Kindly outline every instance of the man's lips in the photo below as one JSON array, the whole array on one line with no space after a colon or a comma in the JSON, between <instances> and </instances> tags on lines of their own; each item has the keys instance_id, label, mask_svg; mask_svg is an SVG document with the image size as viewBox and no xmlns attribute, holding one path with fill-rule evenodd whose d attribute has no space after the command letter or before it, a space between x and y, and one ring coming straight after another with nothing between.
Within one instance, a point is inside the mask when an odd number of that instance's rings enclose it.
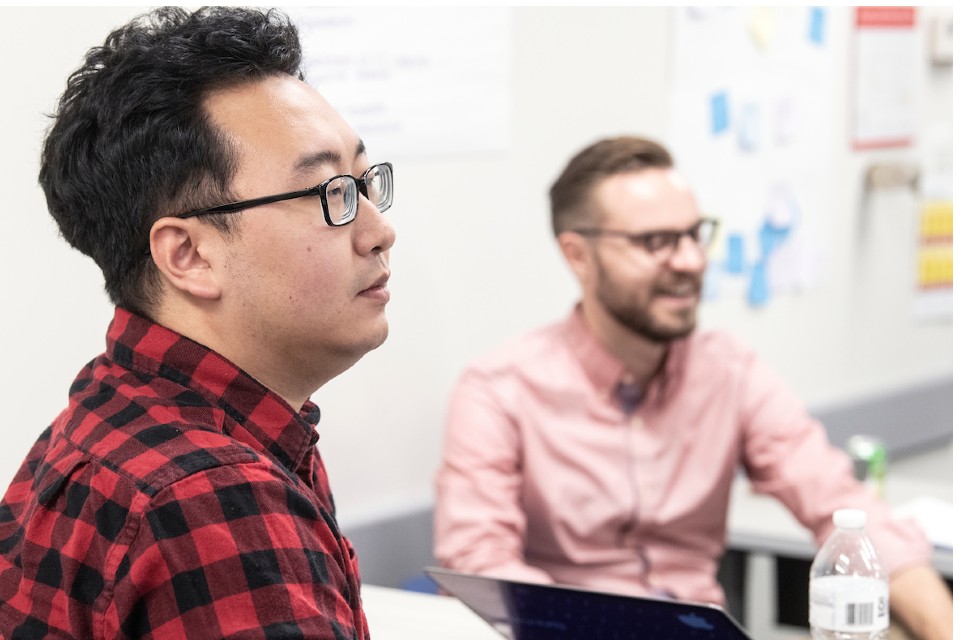
<instances>
[{"instance_id":1,"label":"man's lips","mask_svg":"<svg viewBox=\"0 0 960 640\"><path fill-rule=\"evenodd\" d=\"M686 297L699 295L700 291L699 287L694 286L692 287L685 287L663 288L659 289L656 293L661 296L674 297Z\"/></svg>"},{"instance_id":2,"label":"man's lips","mask_svg":"<svg viewBox=\"0 0 960 640\"><path fill-rule=\"evenodd\" d=\"M701 282L697 279L691 278L662 283L654 291L656 295L671 297L678 297L683 298L691 296L699 296L701 288Z\"/></svg>"},{"instance_id":3,"label":"man's lips","mask_svg":"<svg viewBox=\"0 0 960 640\"><path fill-rule=\"evenodd\" d=\"M366 297L380 300L384 302L389 301L390 295L387 284L390 275L389 273L385 273L364 290L360 291L358 295Z\"/></svg>"},{"instance_id":4,"label":"man's lips","mask_svg":"<svg viewBox=\"0 0 960 640\"><path fill-rule=\"evenodd\" d=\"M701 292L701 287L699 282L691 281L685 282L677 282L658 287L654 292L655 299L660 300L659 304L667 305L669 307L677 307L688 308L693 307L699 303Z\"/></svg>"}]
</instances>

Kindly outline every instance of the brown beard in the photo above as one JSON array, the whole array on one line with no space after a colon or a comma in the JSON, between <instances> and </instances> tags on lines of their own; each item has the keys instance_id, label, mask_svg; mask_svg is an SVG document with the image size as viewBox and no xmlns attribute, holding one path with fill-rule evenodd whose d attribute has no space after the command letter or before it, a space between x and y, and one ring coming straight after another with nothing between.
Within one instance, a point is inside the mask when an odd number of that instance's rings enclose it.
<instances>
[{"instance_id":1,"label":"brown beard","mask_svg":"<svg viewBox=\"0 0 960 640\"><path fill-rule=\"evenodd\" d=\"M691 310L691 317L681 326L666 326L662 323L657 322L647 308L637 308L629 298L625 299L612 293L616 292L616 286L608 276L601 260L597 260L598 270L598 299L609 314L621 324L637 335L654 342L663 343L687 336L696 328L696 309ZM653 285L652 292L654 296L668 287L692 282L699 294L702 284L701 275L683 274L672 274L668 281Z\"/></svg>"}]
</instances>

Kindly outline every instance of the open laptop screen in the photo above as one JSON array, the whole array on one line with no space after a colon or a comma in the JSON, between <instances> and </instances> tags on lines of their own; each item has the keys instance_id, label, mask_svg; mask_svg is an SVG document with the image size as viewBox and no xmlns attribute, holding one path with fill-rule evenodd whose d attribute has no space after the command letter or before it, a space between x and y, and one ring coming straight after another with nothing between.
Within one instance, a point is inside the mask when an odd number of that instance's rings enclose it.
<instances>
[{"instance_id":1,"label":"open laptop screen","mask_svg":"<svg viewBox=\"0 0 960 640\"><path fill-rule=\"evenodd\" d=\"M721 608L713 605L652 598L643 598L555 585L535 584L492 578L431 567L425 571L441 587L455 596L508 639L516 640L749 640L749 635Z\"/></svg>"}]
</instances>

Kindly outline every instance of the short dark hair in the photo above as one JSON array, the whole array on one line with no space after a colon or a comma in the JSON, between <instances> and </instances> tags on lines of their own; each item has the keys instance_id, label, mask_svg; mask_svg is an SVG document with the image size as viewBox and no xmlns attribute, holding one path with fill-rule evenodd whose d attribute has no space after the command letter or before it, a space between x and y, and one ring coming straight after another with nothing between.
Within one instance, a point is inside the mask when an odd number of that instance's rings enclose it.
<instances>
[{"instance_id":1,"label":"short dark hair","mask_svg":"<svg viewBox=\"0 0 960 640\"><path fill-rule=\"evenodd\" d=\"M579 152L572 158L549 190L553 231L556 236L581 224L584 217L590 214L589 202L595 185L606 177L649 168L669 168L673 166L673 159L665 147L652 140L635 136L621 136L597 141Z\"/></svg>"},{"instance_id":2,"label":"short dark hair","mask_svg":"<svg viewBox=\"0 0 960 640\"><path fill-rule=\"evenodd\" d=\"M89 50L81 67L71 74L43 142L39 178L49 209L63 236L73 247L93 258L104 274L106 292L114 304L145 315L159 302L160 286L158 271L148 253L150 226L161 216L233 199L229 189L238 163L228 140L210 121L201 103L210 92L281 73L302 79L300 42L297 29L282 12L230 7L209 7L191 13L177 7L163 7L140 16L112 32L102 45ZM209 221L226 233L230 223L216 215Z\"/></svg>"}]
</instances>

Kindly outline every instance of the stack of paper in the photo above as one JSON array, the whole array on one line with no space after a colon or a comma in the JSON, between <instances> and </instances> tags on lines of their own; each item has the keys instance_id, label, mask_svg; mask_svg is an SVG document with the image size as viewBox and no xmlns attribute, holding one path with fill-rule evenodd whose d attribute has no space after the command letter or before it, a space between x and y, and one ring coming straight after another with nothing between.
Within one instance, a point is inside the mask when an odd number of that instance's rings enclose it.
<instances>
[{"instance_id":1,"label":"stack of paper","mask_svg":"<svg viewBox=\"0 0 960 640\"><path fill-rule=\"evenodd\" d=\"M929 496L920 496L898 506L893 509L895 516L914 519L925 532L931 544L938 548L953 549L955 512L954 505L946 500Z\"/></svg>"}]
</instances>

